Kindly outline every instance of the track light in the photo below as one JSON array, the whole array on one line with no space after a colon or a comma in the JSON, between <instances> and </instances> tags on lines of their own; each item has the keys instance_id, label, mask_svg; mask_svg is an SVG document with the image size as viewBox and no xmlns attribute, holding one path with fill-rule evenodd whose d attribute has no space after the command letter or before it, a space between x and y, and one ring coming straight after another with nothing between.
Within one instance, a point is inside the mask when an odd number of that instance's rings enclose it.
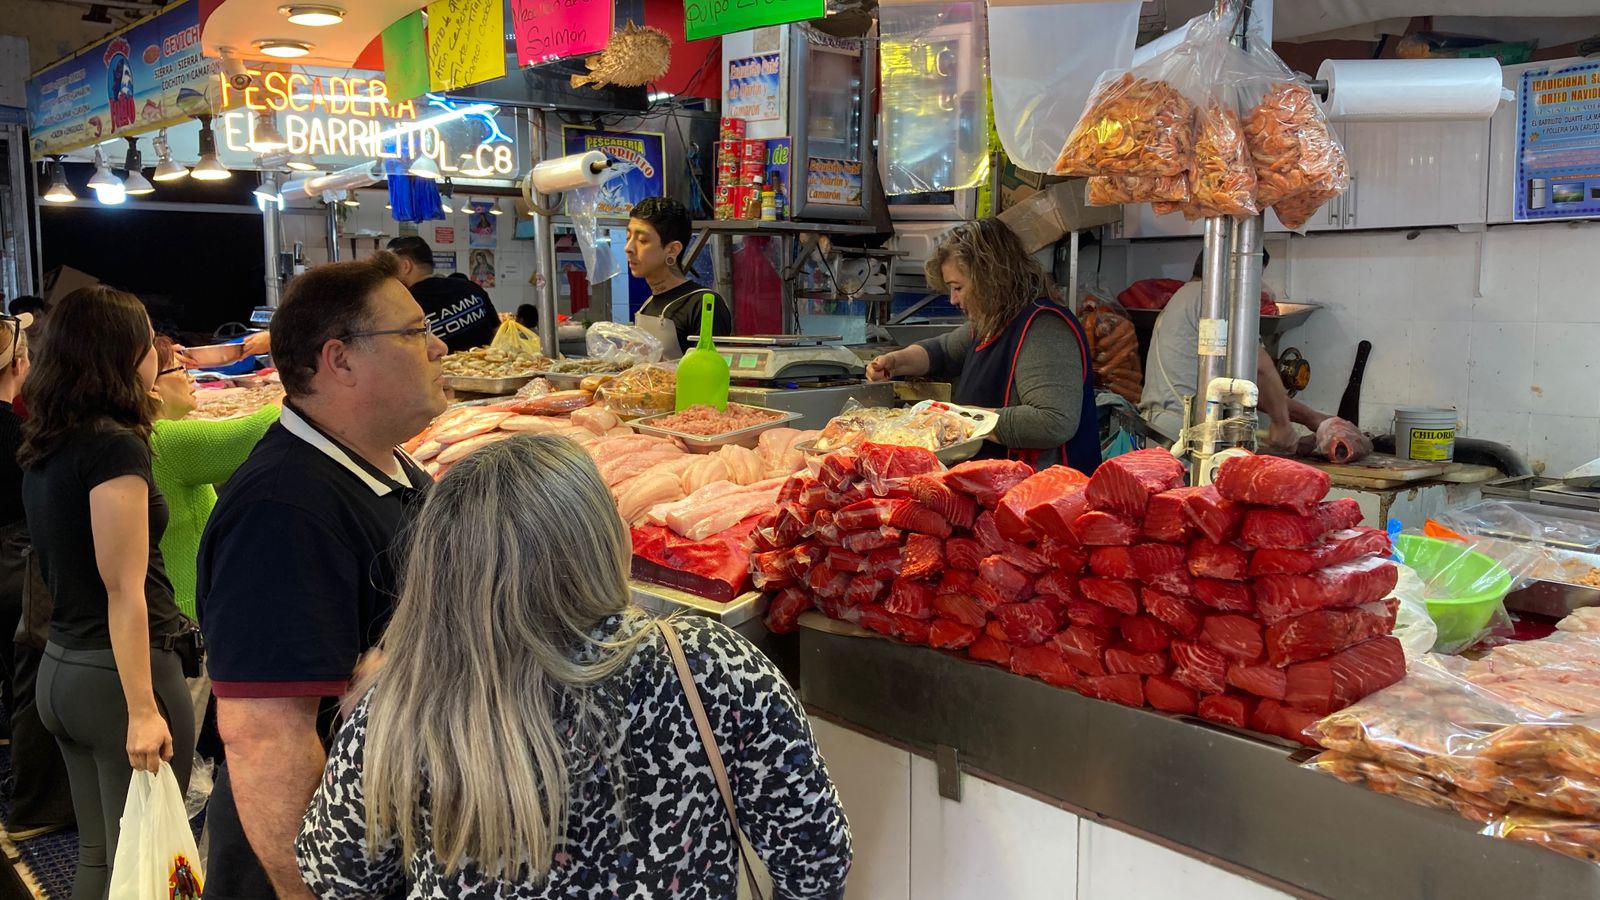
<instances>
[{"instance_id":1,"label":"track light","mask_svg":"<svg viewBox=\"0 0 1600 900\"><path fill-rule=\"evenodd\" d=\"M443 212L450 215L454 210L449 202L453 195L453 184L449 178L445 178L440 186L441 204Z\"/></svg>"},{"instance_id":2,"label":"track light","mask_svg":"<svg viewBox=\"0 0 1600 900\"><path fill-rule=\"evenodd\" d=\"M128 149L125 159L124 166L125 171L124 188L127 195L134 196L148 195L154 192L154 187L142 172L142 157L137 148L137 139L133 137L127 137Z\"/></svg>"},{"instance_id":3,"label":"track light","mask_svg":"<svg viewBox=\"0 0 1600 900\"><path fill-rule=\"evenodd\" d=\"M279 192L275 176L271 173L267 173L262 176L260 184L252 190L253 195L263 200L275 202L278 198Z\"/></svg>"},{"instance_id":4,"label":"track light","mask_svg":"<svg viewBox=\"0 0 1600 900\"><path fill-rule=\"evenodd\" d=\"M53 203L68 203L73 202L77 199L66 180L64 168L60 156L55 156L47 165L47 171L51 176L51 183L42 195L43 200Z\"/></svg>"},{"instance_id":5,"label":"track light","mask_svg":"<svg viewBox=\"0 0 1600 900\"><path fill-rule=\"evenodd\" d=\"M221 162L217 155L215 136L211 123L211 115L197 116L201 124L199 143L200 156L197 164L191 171L191 176L197 180L208 181L218 181L230 178L232 174Z\"/></svg>"},{"instance_id":6,"label":"track light","mask_svg":"<svg viewBox=\"0 0 1600 900\"><path fill-rule=\"evenodd\" d=\"M94 156L95 170L87 184L94 192L98 201L107 205L118 205L126 200L126 189L123 181L111 172L101 149L97 147Z\"/></svg>"},{"instance_id":7,"label":"track light","mask_svg":"<svg viewBox=\"0 0 1600 900\"><path fill-rule=\"evenodd\" d=\"M170 145L167 138L167 129L162 129L153 141L157 156L158 162L153 174L153 180L160 182L177 180L190 176L188 168L174 161L171 156Z\"/></svg>"}]
</instances>

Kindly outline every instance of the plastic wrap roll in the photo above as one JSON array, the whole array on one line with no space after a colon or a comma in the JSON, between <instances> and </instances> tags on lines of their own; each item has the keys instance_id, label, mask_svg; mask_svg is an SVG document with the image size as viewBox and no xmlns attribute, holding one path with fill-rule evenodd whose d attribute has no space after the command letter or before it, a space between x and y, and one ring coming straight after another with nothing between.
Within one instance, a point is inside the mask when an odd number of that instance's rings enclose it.
<instances>
[{"instance_id":1,"label":"plastic wrap roll","mask_svg":"<svg viewBox=\"0 0 1600 900\"><path fill-rule=\"evenodd\" d=\"M1500 64L1494 59L1439 59L1435 60L1326 60L1318 70L1317 79L1329 83L1328 118L1335 121L1485 120L1493 115L1502 99L1503 82Z\"/></svg>"},{"instance_id":2,"label":"plastic wrap roll","mask_svg":"<svg viewBox=\"0 0 1600 900\"><path fill-rule=\"evenodd\" d=\"M530 175L533 186L543 193L550 194L585 187L600 185L608 176L606 155L602 151L594 150L589 152L562 157L541 162L534 167Z\"/></svg>"}]
</instances>

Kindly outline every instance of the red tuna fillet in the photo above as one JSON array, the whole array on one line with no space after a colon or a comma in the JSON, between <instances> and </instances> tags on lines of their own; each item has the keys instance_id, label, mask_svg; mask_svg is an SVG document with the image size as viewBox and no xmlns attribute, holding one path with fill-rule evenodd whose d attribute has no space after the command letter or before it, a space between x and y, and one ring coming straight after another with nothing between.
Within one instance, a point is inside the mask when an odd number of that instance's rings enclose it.
<instances>
[{"instance_id":1,"label":"red tuna fillet","mask_svg":"<svg viewBox=\"0 0 1600 900\"><path fill-rule=\"evenodd\" d=\"M928 644L934 648L950 650L967 648L977 639L981 632L981 628L968 624L944 618L935 618L930 625Z\"/></svg>"},{"instance_id":2,"label":"red tuna fillet","mask_svg":"<svg viewBox=\"0 0 1600 900\"><path fill-rule=\"evenodd\" d=\"M1181 485L1185 476L1184 466L1167 451L1155 448L1127 453L1102 462L1088 482L1086 495L1091 508L1113 512L1132 519L1142 519L1151 496Z\"/></svg>"},{"instance_id":3,"label":"red tuna fillet","mask_svg":"<svg viewBox=\"0 0 1600 900\"><path fill-rule=\"evenodd\" d=\"M1330 477L1326 472L1299 462L1279 457L1252 455L1226 459L1218 469L1215 483L1222 496L1238 502L1264 506L1282 506L1306 512L1325 497L1330 487Z\"/></svg>"},{"instance_id":4,"label":"red tuna fillet","mask_svg":"<svg viewBox=\"0 0 1600 900\"><path fill-rule=\"evenodd\" d=\"M1164 675L1169 667L1169 660L1165 653L1157 652L1140 653L1127 648L1114 647L1105 651L1104 664L1108 674Z\"/></svg>"},{"instance_id":5,"label":"red tuna fillet","mask_svg":"<svg viewBox=\"0 0 1600 900\"><path fill-rule=\"evenodd\" d=\"M1082 491L1072 491L1043 504L1031 508L1026 515L1027 523L1035 534L1074 545L1080 543L1073 530L1074 523L1088 509L1087 495Z\"/></svg>"},{"instance_id":6,"label":"red tuna fillet","mask_svg":"<svg viewBox=\"0 0 1600 900\"><path fill-rule=\"evenodd\" d=\"M1358 527L1331 532L1320 542L1304 549L1262 549L1251 555L1250 576L1305 574L1320 569L1353 561L1367 555L1388 556L1393 549L1386 531L1368 527Z\"/></svg>"},{"instance_id":7,"label":"red tuna fillet","mask_svg":"<svg viewBox=\"0 0 1600 900\"><path fill-rule=\"evenodd\" d=\"M1171 489L1151 497L1145 511L1143 529L1145 536L1152 540L1171 543L1187 543L1198 529L1185 513L1185 503L1189 497L1205 491L1204 487L1183 486Z\"/></svg>"},{"instance_id":8,"label":"red tuna fillet","mask_svg":"<svg viewBox=\"0 0 1600 900\"><path fill-rule=\"evenodd\" d=\"M1317 505L1305 515L1292 510L1270 509L1251 509L1246 513L1241 533L1243 540L1252 547L1274 549L1300 549L1310 547L1331 532L1352 528L1361 522L1362 515L1358 502L1353 498L1343 498Z\"/></svg>"},{"instance_id":9,"label":"red tuna fillet","mask_svg":"<svg viewBox=\"0 0 1600 900\"><path fill-rule=\"evenodd\" d=\"M1133 580L1139 576L1134 564L1131 548L1123 546L1095 547L1089 554L1088 565L1091 572L1098 577Z\"/></svg>"},{"instance_id":10,"label":"red tuna fillet","mask_svg":"<svg viewBox=\"0 0 1600 900\"><path fill-rule=\"evenodd\" d=\"M1203 607L1189 599L1167 591L1152 587L1146 587L1141 594L1144 607L1151 616L1169 626L1179 635L1185 637L1193 637L1198 634L1202 624Z\"/></svg>"},{"instance_id":11,"label":"red tuna fillet","mask_svg":"<svg viewBox=\"0 0 1600 900\"><path fill-rule=\"evenodd\" d=\"M1189 579L1186 569L1186 551L1181 545L1160 543L1147 543L1132 546L1129 550L1136 572L1136 577L1143 583L1173 590L1187 590Z\"/></svg>"},{"instance_id":12,"label":"red tuna fillet","mask_svg":"<svg viewBox=\"0 0 1600 900\"><path fill-rule=\"evenodd\" d=\"M1080 580L1078 587L1080 592L1087 599L1106 606L1126 615L1135 615L1139 608L1138 590L1134 584L1122 580L1091 577L1087 577Z\"/></svg>"},{"instance_id":13,"label":"red tuna fillet","mask_svg":"<svg viewBox=\"0 0 1600 900\"><path fill-rule=\"evenodd\" d=\"M990 662L1009 668L1011 661L1013 649L1009 644L996 640L986 634L978 637L967 649L968 656L974 659Z\"/></svg>"},{"instance_id":14,"label":"red tuna fillet","mask_svg":"<svg viewBox=\"0 0 1600 900\"><path fill-rule=\"evenodd\" d=\"M1078 579L1075 575L1066 573L1059 570L1052 570L1040 576L1035 584L1035 591L1042 596L1051 596L1064 601L1071 601L1081 599L1081 594L1078 588Z\"/></svg>"},{"instance_id":15,"label":"red tuna fillet","mask_svg":"<svg viewBox=\"0 0 1600 900\"><path fill-rule=\"evenodd\" d=\"M1061 628L1061 624L1046 604L1036 602L1004 604L996 609L995 615L1004 630L1009 642L1017 646L1031 646L1039 644L1050 638Z\"/></svg>"},{"instance_id":16,"label":"red tuna fillet","mask_svg":"<svg viewBox=\"0 0 1600 900\"><path fill-rule=\"evenodd\" d=\"M1281 701L1287 694L1287 675L1285 670L1272 665L1260 664L1234 663L1229 667L1227 679L1229 685L1255 696Z\"/></svg>"},{"instance_id":17,"label":"red tuna fillet","mask_svg":"<svg viewBox=\"0 0 1600 900\"><path fill-rule=\"evenodd\" d=\"M848 576L839 576L847 578L846 587L842 595L842 603L848 607L858 607L875 603L885 590L888 582L865 575L859 575L852 578Z\"/></svg>"},{"instance_id":18,"label":"red tuna fillet","mask_svg":"<svg viewBox=\"0 0 1600 900\"><path fill-rule=\"evenodd\" d=\"M1080 543L1090 546L1132 545L1140 536L1139 527L1134 521L1106 511L1091 510L1085 513L1074 522L1073 529Z\"/></svg>"},{"instance_id":19,"label":"red tuna fillet","mask_svg":"<svg viewBox=\"0 0 1600 900\"><path fill-rule=\"evenodd\" d=\"M808 475L797 474L792 476L782 485L776 502L779 506L798 502L800 497L808 485L815 483L815 479Z\"/></svg>"},{"instance_id":20,"label":"red tuna fillet","mask_svg":"<svg viewBox=\"0 0 1600 900\"><path fill-rule=\"evenodd\" d=\"M1263 699L1257 706L1251 718L1251 729L1259 732L1277 736L1304 744L1313 748L1321 746L1305 734L1306 730L1320 718L1318 715L1293 708L1271 699Z\"/></svg>"},{"instance_id":21,"label":"red tuna fillet","mask_svg":"<svg viewBox=\"0 0 1600 900\"><path fill-rule=\"evenodd\" d=\"M1152 708L1172 714L1191 715L1196 712L1198 699L1195 691L1170 677L1163 675L1151 675L1145 679L1144 687L1146 700Z\"/></svg>"},{"instance_id":22,"label":"red tuna fillet","mask_svg":"<svg viewBox=\"0 0 1600 900\"><path fill-rule=\"evenodd\" d=\"M876 550L901 544L904 540L904 532L899 529L891 527L881 527L867 530L846 533L841 535L840 544L845 549L858 554L864 554Z\"/></svg>"},{"instance_id":23,"label":"red tuna fillet","mask_svg":"<svg viewBox=\"0 0 1600 900\"><path fill-rule=\"evenodd\" d=\"M1226 679L1228 664L1227 658L1217 651L1202 644L1184 640L1174 640L1170 646L1169 653L1176 667L1172 677L1182 684L1202 693L1222 693L1226 688Z\"/></svg>"},{"instance_id":24,"label":"red tuna fillet","mask_svg":"<svg viewBox=\"0 0 1600 900\"><path fill-rule=\"evenodd\" d=\"M1014 543L1006 540L999 532L992 512L985 510L975 520L972 530L972 535L992 554L1004 554Z\"/></svg>"},{"instance_id":25,"label":"red tuna fillet","mask_svg":"<svg viewBox=\"0 0 1600 900\"><path fill-rule=\"evenodd\" d=\"M1122 674L1120 675L1086 676L1080 679L1075 686L1078 691L1085 696L1137 708L1144 706L1144 695L1142 677L1136 674Z\"/></svg>"},{"instance_id":26,"label":"red tuna fillet","mask_svg":"<svg viewBox=\"0 0 1600 900\"><path fill-rule=\"evenodd\" d=\"M907 578L925 578L937 576L942 568L944 561L943 542L938 538L928 534L913 533L906 540L902 557L901 576Z\"/></svg>"},{"instance_id":27,"label":"red tuna fillet","mask_svg":"<svg viewBox=\"0 0 1600 900\"><path fill-rule=\"evenodd\" d=\"M1088 561L1083 551L1075 541L1071 543L1046 536L1039 544L1038 551L1051 569L1073 573L1081 571Z\"/></svg>"},{"instance_id":28,"label":"red tuna fillet","mask_svg":"<svg viewBox=\"0 0 1600 900\"><path fill-rule=\"evenodd\" d=\"M1392 562L1374 557L1319 570L1305 575L1284 575L1264 576L1254 581L1257 610L1262 620L1269 624L1319 609L1358 606L1388 597L1396 586L1398 570Z\"/></svg>"},{"instance_id":29,"label":"red tuna fillet","mask_svg":"<svg viewBox=\"0 0 1600 900\"><path fill-rule=\"evenodd\" d=\"M893 615L894 623L891 632L892 636L909 643L924 645L929 643L931 631L931 621L900 615Z\"/></svg>"},{"instance_id":30,"label":"red tuna fillet","mask_svg":"<svg viewBox=\"0 0 1600 900\"><path fill-rule=\"evenodd\" d=\"M939 616L980 630L988 620L987 611L973 597L949 593L939 593L933 598L933 606Z\"/></svg>"},{"instance_id":31,"label":"red tuna fillet","mask_svg":"<svg viewBox=\"0 0 1600 900\"><path fill-rule=\"evenodd\" d=\"M1049 642L1076 670L1089 675L1104 675L1103 654L1112 642L1109 632L1083 626L1075 625L1055 635Z\"/></svg>"},{"instance_id":32,"label":"red tuna fillet","mask_svg":"<svg viewBox=\"0 0 1600 900\"><path fill-rule=\"evenodd\" d=\"M1038 538L1028 520L1029 510L1043 506L1068 493L1082 491L1088 480L1087 476L1066 466L1051 466L1028 477L1013 487L1002 496L995 510L996 521L1002 536L1013 541L1025 543Z\"/></svg>"},{"instance_id":33,"label":"red tuna fillet","mask_svg":"<svg viewBox=\"0 0 1600 900\"><path fill-rule=\"evenodd\" d=\"M771 602L766 617L766 625L769 631L778 634L790 633L798 629L797 621L799 616L813 605L810 596L805 591L795 588L790 588L779 593Z\"/></svg>"},{"instance_id":34,"label":"red tuna fillet","mask_svg":"<svg viewBox=\"0 0 1600 900\"><path fill-rule=\"evenodd\" d=\"M1197 578L1212 578L1225 580L1242 581L1248 577L1251 560L1250 552L1231 544L1217 544L1205 538L1199 538L1189 545L1187 553L1188 571Z\"/></svg>"},{"instance_id":35,"label":"red tuna fillet","mask_svg":"<svg viewBox=\"0 0 1600 900\"><path fill-rule=\"evenodd\" d=\"M1255 698L1237 694L1215 694L1201 699L1198 706L1198 715L1205 720L1244 729L1249 727L1250 717L1257 702Z\"/></svg>"},{"instance_id":36,"label":"red tuna fillet","mask_svg":"<svg viewBox=\"0 0 1600 900\"><path fill-rule=\"evenodd\" d=\"M1262 659L1265 649L1262 626L1254 620L1243 615L1209 615L1205 617L1198 640L1237 662L1250 663Z\"/></svg>"},{"instance_id":37,"label":"red tuna fillet","mask_svg":"<svg viewBox=\"0 0 1600 900\"><path fill-rule=\"evenodd\" d=\"M899 578L894 581L891 587L889 597L882 603L885 609L894 614L925 621L934 617L933 588L926 583L905 578Z\"/></svg>"},{"instance_id":38,"label":"red tuna fillet","mask_svg":"<svg viewBox=\"0 0 1600 900\"><path fill-rule=\"evenodd\" d=\"M1217 543L1225 543L1237 536L1241 527L1245 511L1243 506L1221 496L1215 485L1208 485L1184 497L1184 514L1207 539Z\"/></svg>"},{"instance_id":39,"label":"red tuna fillet","mask_svg":"<svg viewBox=\"0 0 1600 900\"><path fill-rule=\"evenodd\" d=\"M1086 600L1075 600L1066 602L1066 616L1072 624L1110 630L1117 627L1122 618L1122 614L1111 608Z\"/></svg>"},{"instance_id":40,"label":"red tuna fillet","mask_svg":"<svg viewBox=\"0 0 1600 900\"><path fill-rule=\"evenodd\" d=\"M882 496L894 485L903 483L914 476L942 471L943 467L934 453L926 448L870 443L865 443L857 451L858 460L857 467L860 477L866 481L877 495Z\"/></svg>"},{"instance_id":41,"label":"red tuna fillet","mask_svg":"<svg viewBox=\"0 0 1600 900\"><path fill-rule=\"evenodd\" d=\"M834 548L827 551L824 564L835 572L862 573L867 567L867 559L860 554L839 548Z\"/></svg>"},{"instance_id":42,"label":"red tuna fillet","mask_svg":"<svg viewBox=\"0 0 1600 900\"><path fill-rule=\"evenodd\" d=\"M1206 578L1195 579L1194 598L1207 607L1224 612L1238 612L1251 613L1256 610L1256 602L1252 597L1252 589L1245 583Z\"/></svg>"},{"instance_id":43,"label":"red tuna fillet","mask_svg":"<svg viewBox=\"0 0 1600 900\"><path fill-rule=\"evenodd\" d=\"M1397 682L1405 676L1405 659L1401 644L1393 636L1382 636L1345 649L1327 658L1294 664L1287 668L1287 688L1285 700L1290 706L1320 715L1326 715L1349 705L1374 692Z\"/></svg>"},{"instance_id":44,"label":"red tuna fillet","mask_svg":"<svg viewBox=\"0 0 1600 900\"><path fill-rule=\"evenodd\" d=\"M1014 672L1021 675L1035 677L1051 685L1062 687L1073 687L1078 679L1077 673L1058 652L1048 645L1018 647L1013 650L1010 668Z\"/></svg>"},{"instance_id":45,"label":"red tuna fillet","mask_svg":"<svg viewBox=\"0 0 1600 900\"><path fill-rule=\"evenodd\" d=\"M944 474L945 483L953 488L976 498L981 505L988 509L994 509L1006 492L1034 474L1032 467L1023 462L1008 460L993 459L962 462Z\"/></svg>"},{"instance_id":46,"label":"red tuna fillet","mask_svg":"<svg viewBox=\"0 0 1600 900\"><path fill-rule=\"evenodd\" d=\"M827 455L823 460L818 471L817 480L825 489L836 492L845 491L858 477L858 454L853 450L841 450Z\"/></svg>"},{"instance_id":47,"label":"red tuna fillet","mask_svg":"<svg viewBox=\"0 0 1600 900\"><path fill-rule=\"evenodd\" d=\"M977 505L975 500L969 496L958 493L945 484L941 476L925 474L912 477L908 483L908 489L912 498L945 518L955 529L970 529L977 517Z\"/></svg>"},{"instance_id":48,"label":"red tuna fillet","mask_svg":"<svg viewBox=\"0 0 1600 900\"><path fill-rule=\"evenodd\" d=\"M972 572L954 569L947 569L938 583L934 594L953 593L963 595L970 595L977 576Z\"/></svg>"},{"instance_id":49,"label":"red tuna fillet","mask_svg":"<svg viewBox=\"0 0 1600 900\"><path fill-rule=\"evenodd\" d=\"M890 526L904 530L933 535L940 538L948 538L951 533L950 523L931 510L909 499L869 499L854 503L839 510L834 521L842 532L857 531L875 527Z\"/></svg>"},{"instance_id":50,"label":"red tuna fillet","mask_svg":"<svg viewBox=\"0 0 1600 900\"><path fill-rule=\"evenodd\" d=\"M1319 610L1282 620L1269 626L1266 631L1266 645L1269 664L1280 666L1325 657L1345 648L1390 633L1396 622L1398 600L1390 598L1352 608L1334 608Z\"/></svg>"},{"instance_id":51,"label":"red tuna fillet","mask_svg":"<svg viewBox=\"0 0 1600 900\"><path fill-rule=\"evenodd\" d=\"M951 567L958 570L976 572L983 558L990 555L990 551L976 540L966 537L952 537L945 544L946 559Z\"/></svg>"},{"instance_id":52,"label":"red tuna fillet","mask_svg":"<svg viewBox=\"0 0 1600 900\"><path fill-rule=\"evenodd\" d=\"M986 622L983 633L992 639L1003 642L1009 645L1010 641L1005 632L1004 628L999 621L991 618Z\"/></svg>"},{"instance_id":53,"label":"red tuna fillet","mask_svg":"<svg viewBox=\"0 0 1600 900\"><path fill-rule=\"evenodd\" d=\"M1006 597L1008 602L1015 602L1026 599L1031 593L1032 580L1027 575L998 555L992 555L981 561L978 572L980 579L989 582L1001 591L1001 596Z\"/></svg>"},{"instance_id":54,"label":"red tuna fillet","mask_svg":"<svg viewBox=\"0 0 1600 900\"><path fill-rule=\"evenodd\" d=\"M1167 650L1172 641L1174 634L1171 628L1153 617L1142 615L1124 617L1119 624L1119 630L1130 649L1140 653L1157 653Z\"/></svg>"},{"instance_id":55,"label":"red tuna fillet","mask_svg":"<svg viewBox=\"0 0 1600 900\"><path fill-rule=\"evenodd\" d=\"M886 635L892 635L897 626L896 617L877 604L873 604L857 608L856 613L860 626L875 632Z\"/></svg>"},{"instance_id":56,"label":"red tuna fillet","mask_svg":"<svg viewBox=\"0 0 1600 900\"><path fill-rule=\"evenodd\" d=\"M1032 575L1041 575L1053 569L1052 564L1041 551L1029 546L1008 542L1008 546L997 552L1018 568Z\"/></svg>"},{"instance_id":57,"label":"red tuna fillet","mask_svg":"<svg viewBox=\"0 0 1600 900\"><path fill-rule=\"evenodd\" d=\"M867 556L867 569L865 574L883 580L890 580L898 575L901 569L903 561L903 548L897 546L871 551Z\"/></svg>"}]
</instances>

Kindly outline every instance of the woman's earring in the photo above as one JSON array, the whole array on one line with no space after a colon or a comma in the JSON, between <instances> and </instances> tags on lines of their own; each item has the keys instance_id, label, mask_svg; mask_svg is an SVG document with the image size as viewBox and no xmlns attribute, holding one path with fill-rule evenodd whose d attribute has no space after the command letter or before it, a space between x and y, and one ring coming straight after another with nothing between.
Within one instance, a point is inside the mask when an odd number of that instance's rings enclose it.
<instances>
[{"instance_id":1,"label":"woman's earring","mask_svg":"<svg viewBox=\"0 0 1600 900\"><path fill-rule=\"evenodd\" d=\"M669 256L666 261L669 266L677 266L677 260L675 256Z\"/></svg>"}]
</instances>

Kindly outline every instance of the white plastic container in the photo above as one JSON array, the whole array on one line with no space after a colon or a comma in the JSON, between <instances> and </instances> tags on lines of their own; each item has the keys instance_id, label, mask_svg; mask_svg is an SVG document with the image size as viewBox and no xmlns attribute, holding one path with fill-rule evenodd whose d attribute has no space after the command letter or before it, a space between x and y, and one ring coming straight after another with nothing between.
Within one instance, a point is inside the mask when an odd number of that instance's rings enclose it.
<instances>
[{"instance_id":1,"label":"white plastic container","mask_svg":"<svg viewBox=\"0 0 1600 900\"><path fill-rule=\"evenodd\" d=\"M1396 409L1394 424L1396 457L1427 462L1452 462L1457 425L1457 412L1453 409L1422 407L1402 407Z\"/></svg>"}]
</instances>

